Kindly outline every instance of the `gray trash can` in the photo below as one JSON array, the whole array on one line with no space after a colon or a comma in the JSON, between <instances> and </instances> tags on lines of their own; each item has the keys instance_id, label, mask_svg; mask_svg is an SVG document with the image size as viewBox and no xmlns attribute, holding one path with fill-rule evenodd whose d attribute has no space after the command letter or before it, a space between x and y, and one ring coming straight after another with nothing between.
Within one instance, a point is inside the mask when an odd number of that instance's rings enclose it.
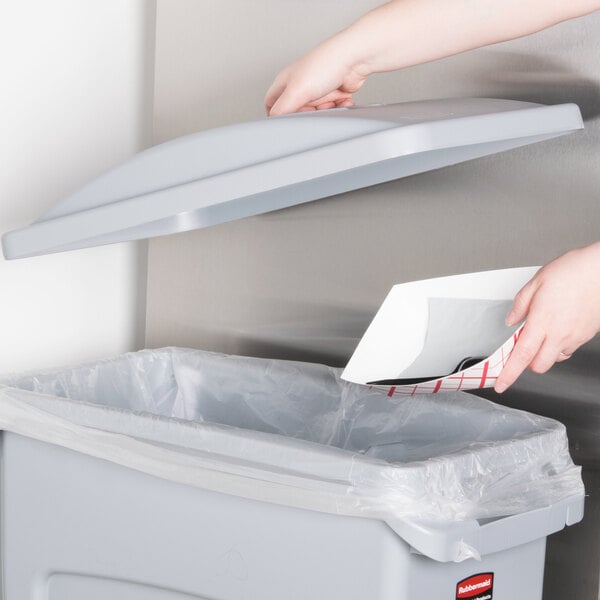
<instances>
[{"instance_id":1,"label":"gray trash can","mask_svg":"<svg viewBox=\"0 0 600 600\"><path fill-rule=\"evenodd\" d=\"M340 381L340 371L320 365L228 356L193 350L148 350L85 366L9 378L0 387L0 427L2 431L2 549L3 597L9 600L122 600L253 599L402 600L449 599L508 600L541 598L546 536L583 518L583 488L579 470L570 459L564 426L553 420L499 406L466 393L390 398L379 392Z\"/></svg>"},{"instance_id":2,"label":"gray trash can","mask_svg":"<svg viewBox=\"0 0 600 600\"><path fill-rule=\"evenodd\" d=\"M466 598L505 600L541 598L545 537L582 517L583 491L579 470L570 459L564 427L554 421L503 408L471 396L388 398L379 392L342 383L338 372L323 366L236 358L184 350L147 351L83 367L11 379L0 391L0 428L2 432L2 561L6 600L126 600L245 599L410 600ZM252 216L543 141L582 129L581 111L573 104L550 106L496 99L462 98L332 110L259 120L197 133L149 149L84 186L28 226L2 235L3 256L14 259L188 231Z\"/></svg>"}]
</instances>

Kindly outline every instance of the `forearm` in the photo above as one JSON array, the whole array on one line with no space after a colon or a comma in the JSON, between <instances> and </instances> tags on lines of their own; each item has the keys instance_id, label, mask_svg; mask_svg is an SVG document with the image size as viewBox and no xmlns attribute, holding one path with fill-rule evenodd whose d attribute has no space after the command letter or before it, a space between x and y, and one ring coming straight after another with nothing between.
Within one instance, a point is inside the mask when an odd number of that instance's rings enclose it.
<instances>
[{"instance_id":1,"label":"forearm","mask_svg":"<svg viewBox=\"0 0 600 600\"><path fill-rule=\"evenodd\" d=\"M566 20L587 14L600 9L600 0L393 0L362 17L352 25L326 42L336 54L340 52L347 56L352 68L365 76L371 73L394 70L437 59L487 45L520 37L538 31Z\"/></svg>"}]
</instances>

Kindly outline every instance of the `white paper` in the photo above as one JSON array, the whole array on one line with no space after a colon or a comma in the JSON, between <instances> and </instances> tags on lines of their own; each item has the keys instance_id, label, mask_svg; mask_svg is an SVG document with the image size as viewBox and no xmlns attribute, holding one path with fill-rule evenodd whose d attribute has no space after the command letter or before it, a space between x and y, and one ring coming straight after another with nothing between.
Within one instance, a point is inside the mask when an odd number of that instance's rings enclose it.
<instances>
[{"instance_id":1,"label":"white paper","mask_svg":"<svg viewBox=\"0 0 600 600\"><path fill-rule=\"evenodd\" d=\"M393 287L359 344L341 377L351 382L380 388L390 395L431 393L491 387L505 364L518 338L522 324L508 328L504 322L515 295L534 275L540 267L524 267L459 275L400 284ZM468 367L458 368L464 359L471 359Z\"/></svg>"}]
</instances>

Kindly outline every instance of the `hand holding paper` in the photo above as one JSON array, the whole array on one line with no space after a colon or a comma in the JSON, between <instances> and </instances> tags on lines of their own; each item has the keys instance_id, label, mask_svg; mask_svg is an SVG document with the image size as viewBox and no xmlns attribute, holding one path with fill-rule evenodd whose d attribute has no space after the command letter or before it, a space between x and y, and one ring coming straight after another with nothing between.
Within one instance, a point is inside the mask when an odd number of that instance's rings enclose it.
<instances>
[{"instance_id":1,"label":"hand holding paper","mask_svg":"<svg viewBox=\"0 0 600 600\"><path fill-rule=\"evenodd\" d=\"M509 326L505 323L506 315L518 290L536 274L538 266L460 275L407 283L393 287L355 351L342 376L345 380L380 388L389 395L402 394L432 393L490 387L495 383L518 339L520 329L518 321Z\"/></svg>"},{"instance_id":2,"label":"hand holding paper","mask_svg":"<svg viewBox=\"0 0 600 600\"><path fill-rule=\"evenodd\" d=\"M528 318L518 342L505 367L495 383L495 390L500 393L512 385L526 368L541 374L547 371L556 363L568 359L580 346L588 341L600 331L600 242L590 246L569 252L543 267L518 293L506 322L510 325Z\"/></svg>"}]
</instances>

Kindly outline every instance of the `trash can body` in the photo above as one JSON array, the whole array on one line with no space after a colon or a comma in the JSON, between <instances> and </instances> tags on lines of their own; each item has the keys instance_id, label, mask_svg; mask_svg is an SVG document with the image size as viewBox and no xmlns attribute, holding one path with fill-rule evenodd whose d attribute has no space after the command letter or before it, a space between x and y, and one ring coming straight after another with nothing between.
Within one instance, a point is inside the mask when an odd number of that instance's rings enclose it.
<instances>
[{"instance_id":1,"label":"trash can body","mask_svg":"<svg viewBox=\"0 0 600 600\"><path fill-rule=\"evenodd\" d=\"M340 371L319 365L234 357L192 350L168 349L135 353L89 365L32 375L17 376L0 384L2 586L4 600L306 600L311 599L344 600L541 600L546 536L582 518L583 492L579 471L569 458L563 426L554 421L500 406L466 394L396 398L340 381Z\"/></svg>"},{"instance_id":2,"label":"trash can body","mask_svg":"<svg viewBox=\"0 0 600 600\"><path fill-rule=\"evenodd\" d=\"M60 447L6 432L2 439L2 538L5 600L161 600L321 599L333 600L409 600L478 598L537 600L541 598L546 537L474 560L442 563L416 553L385 523L371 519L333 515L264 503L169 482ZM493 573L493 595L457 596L457 583L480 573Z\"/></svg>"}]
</instances>

